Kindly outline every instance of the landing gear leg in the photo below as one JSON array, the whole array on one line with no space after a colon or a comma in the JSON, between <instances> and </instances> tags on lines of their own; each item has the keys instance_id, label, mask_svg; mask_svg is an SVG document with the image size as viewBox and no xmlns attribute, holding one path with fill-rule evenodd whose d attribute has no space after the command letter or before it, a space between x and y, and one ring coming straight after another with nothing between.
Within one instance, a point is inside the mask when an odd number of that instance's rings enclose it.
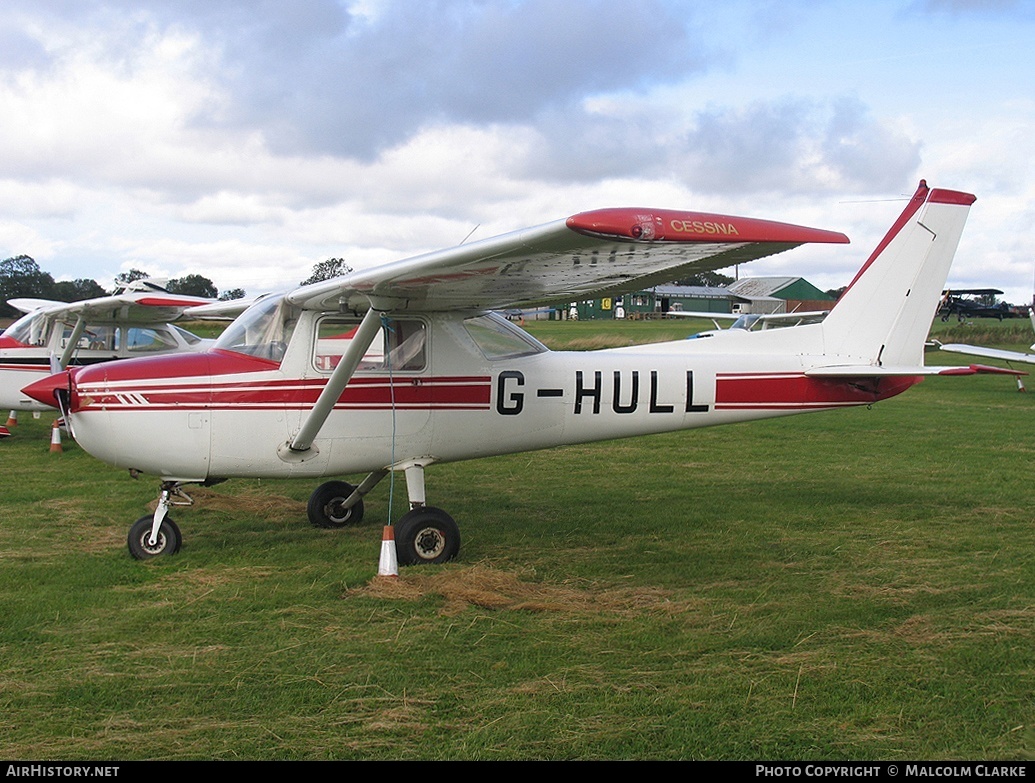
<instances>
[{"instance_id":1,"label":"landing gear leg","mask_svg":"<svg viewBox=\"0 0 1035 783\"><path fill-rule=\"evenodd\" d=\"M460 537L458 525L445 511L425 505L424 464L412 463L404 468L411 510L395 524L395 540L399 565L412 565L428 563L443 563L455 558L460 549Z\"/></svg>"},{"instance_id":2,"label":"landing gear leg","mask_svg":"<svg viewBox=\"0 0 1035 783\"><path fill-rule=\"evenodd\" d=\"M168 481L162 483L157 508L152 516L143 516L131 526L127 544L131 555L138 560L148 559L162 555L170 555L178 552L182 544L182 536L176 524L167 514L171 505L192 505L194 501L183 491L181 482Z\"/></svg>"}]
</instances>

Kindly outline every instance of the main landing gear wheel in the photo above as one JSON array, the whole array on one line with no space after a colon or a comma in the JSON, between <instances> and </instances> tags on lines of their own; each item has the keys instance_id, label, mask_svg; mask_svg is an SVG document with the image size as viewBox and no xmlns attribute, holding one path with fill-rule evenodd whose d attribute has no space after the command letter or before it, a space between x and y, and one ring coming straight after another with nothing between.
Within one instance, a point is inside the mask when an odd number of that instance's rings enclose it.
<instances>
[{"instance_id":1,"label":"main landing gear wheel","mask_svg":"<svg viewBox=\"0 0 1035 783\"><path fill-rule=\"evenodd\" d=\"M352 495L355 489L351 484L343 481L329 481L318 487L311 495L307 505L307 516L313 526L321 528L340 528L361 522L364 512L362 499L346 510L341 505Z\"/></svg>"},{"instance_id":2,"label":"main landing gear wheel","mask_svg":"<svg viewBox=\"0 0 1035 783\"><path fill-rule=\"evenodd\" d=\"M431 507L422 507L411 510L395 524L395 538L398 563L402 565L411 565L448 562L457 556L460 546L460 537L458 525L445 511Z\"/></svg>"},{"instance_id":3,"label":"main landing gear wheel","mask_svg":"<svg viewBox=\"0 0 1035 783\"><path fill-rule=\"evenodd\" d=\"M148 515L140 518L131 526L128 538L128 546L130 554L136 559L145 560L160 556L174 554L180 550L182 543L182 535L177 525L168 516L163 520L159 528L157 540L154 545L149 544L154 516Z\"/></svg>"}]
</instances>

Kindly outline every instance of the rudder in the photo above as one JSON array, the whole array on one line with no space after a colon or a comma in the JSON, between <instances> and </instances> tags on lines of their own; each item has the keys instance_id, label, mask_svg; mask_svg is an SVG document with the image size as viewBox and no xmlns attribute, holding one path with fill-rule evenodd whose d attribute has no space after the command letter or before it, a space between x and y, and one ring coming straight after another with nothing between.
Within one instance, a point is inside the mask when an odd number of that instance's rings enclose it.
<instances>
[{"instance_id":1,"label":"rudder","mask_svg":"<svg viewBox=\"0 0 1035 783\"><path fill-rule=\"evenodd\" d=\"M916 192L895 223L870 256L823 323L824 343L827 354L848 358L855 362L880 366L919 366L923 364L923 348L971 205L976 199L973 195L956 191L929 188L923 179Z\"/></svg>"}]
</instances>

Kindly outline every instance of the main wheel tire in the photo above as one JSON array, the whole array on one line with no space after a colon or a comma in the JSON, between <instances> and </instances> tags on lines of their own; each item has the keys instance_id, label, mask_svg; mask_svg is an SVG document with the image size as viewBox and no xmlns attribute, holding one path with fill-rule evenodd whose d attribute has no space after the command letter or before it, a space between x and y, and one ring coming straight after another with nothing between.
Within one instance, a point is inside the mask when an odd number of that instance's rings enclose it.
<instances>
[{"instance_id":1,"label":"main wheel tire","mask_svg":"<svg viewBox=\"0 0 1035 783\"><path fill-rule=\"evenodd\" d=\"M425 507L412 510L402 517L395 525L395 537L398 564L403 565L411 565L447 562L455 558L460 550L460 537L458 525L445 511L431 507Z\"/></svg>"},{"instance_id":2,"label":"main wheel tire","mask_svg":"<svg viewBox=\"0 0 1035 783\"><path fill-rule=\"evenodd\" d=\"M329 481L319 486L311 495L307 505L307 516L313 526L321 528L339 528L356 524L362 521L364 511L362 499L349 509L343 509L342 504L356 489L350 484L343 481Z\"/></svg>"},{"instance_id":3,"label":"main wheel tire","mask_svg":"<svg viewBox=\"0 0 1035 783\"><path fill-rule=\"evenodd\" d=\"M157 540L153 547L149 542L153 521L153 516L149 515L140 518L131 526L127 540L129 552L135 559L145 560L160 556L171 555L179 551L182 544L182 536L178 527L172 519L167 517L163 520L159 528Z\"/></svg>"}]
</instances>

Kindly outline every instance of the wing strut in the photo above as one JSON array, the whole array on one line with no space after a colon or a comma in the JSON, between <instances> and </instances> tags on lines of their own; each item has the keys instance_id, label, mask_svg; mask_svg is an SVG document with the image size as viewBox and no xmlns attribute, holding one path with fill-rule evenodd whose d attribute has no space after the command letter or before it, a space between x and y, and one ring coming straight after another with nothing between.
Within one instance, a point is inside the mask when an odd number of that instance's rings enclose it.
<instances>
[{"instance_id":1,"label":"wing strut","mask_svg":"<svg viewBox=\"0 0 1035 783\"><path fill-rule=\"evenodd\" d=\"M353 375L364 355L372 343L380 327L382 312L371 308L367 312L353 337L308 416L293 439L277 450L279 455L283 461L303 461L307 456L315 439Z\"/></svg>"},{"instance_id":2,"label":"wing strut","mask_svg":"<svg viewBox=\"0 0 1035 783\"><path fill-rule=\"evenodd\" d=\"M71 334L67 340L65 348L60 359L60 365L59 370L67 369L84 330L85 324L85 319L83 315L79 315Z\"/></svg>"}]
</instances>

